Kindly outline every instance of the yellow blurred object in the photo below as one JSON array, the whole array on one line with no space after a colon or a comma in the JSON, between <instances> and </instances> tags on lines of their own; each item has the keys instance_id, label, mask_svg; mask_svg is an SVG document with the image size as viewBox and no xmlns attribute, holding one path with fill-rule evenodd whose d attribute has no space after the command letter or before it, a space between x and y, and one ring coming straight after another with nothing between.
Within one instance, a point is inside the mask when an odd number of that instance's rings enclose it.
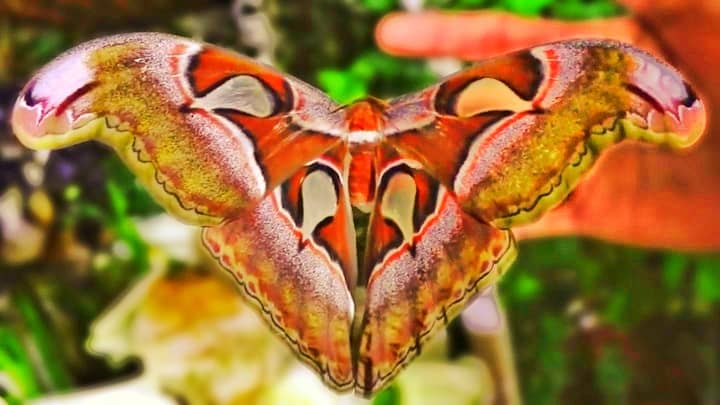
<instances>
[{"instance_id":1,"label":"yellow blurred object","mask_svg":"<svg viewBox=\"0 0 720 405\"><path fill-rule=\"evenodd\" d=\"M48 194L43 190L40 189L33 191L29 198L28 203L31 212L40 224L44 226L49 226L54 218L54 208Z\"/></svg>"},{"instance_id":2,"label":"yellow blurred object","mask_svg":"<svg viewBox=\"0 0 720 405\"><path fill-rule=\"evenodd\" d=\"M320 404L335 405L364 404L368 401L349 395L339 395L325 387L311 370L297 361L283 341L271 333L251 306L245 302L233 282L217 269L206 272L193 268L169 275L165 269L167 256L157 249L152 257L152 271L142 278L92 326L87 346L90 351L106 356L111 362L117 364L133 357L141 358L144 371L143 379L163 390L194 404ZM451 398L450 403L489 403L494 393L489 370L479 359L466 358L452 362L446 360L446 334L440 333L426 345L423 355L402 374L394 387L400 394L400 404L432 403L435 398Z\"/></svg>"},{"instance_id":3,"label":"yellow blurred object","mask_svg":"<svg viewBox=\"0 0 720 405\"><path fill-rule=\"evenodd\" d=\"M2 237L0 248L0 261L13 265L19 265L30 261L38 257L41 253L45 245L46 237L46 233L43 227L33 224L23 217L23 197L19 188L15 187L11 187L2 195L0 195L0 226Z\"/></svg>"},{"instance_id":4,"label":"yellow blurred object","mask_svg":"<svg viewBox=\"0 0 720 405\"><path fill-rule=\"evenodd\" d=\"M209 274L184 271L174 276L165 275L163 269L154 269L93 325L88 346L90 350L107 356L114 362L121 362L133 356L139 357L143 362L146 376L168 391L194 404L255 404L259 394L273 385L279 376L283 375L293 359L288 348L272 335L251 308L245 304L233 283L213 271Z\"/></svg>"},{"instance_id":5,"label":"yellow blurred object","mask_svg":"<svg viewBox=\"0 0 720 405\"><path fill-rule=\"evenodd\" d=\"M404 373L399 375L397 385L402 404L415 405L455 404L475 404L484 405L494 403L493 379L489 369L480 359L468 356L452 362L438 360L413 363Z\"/></svg>"}]
</instances>

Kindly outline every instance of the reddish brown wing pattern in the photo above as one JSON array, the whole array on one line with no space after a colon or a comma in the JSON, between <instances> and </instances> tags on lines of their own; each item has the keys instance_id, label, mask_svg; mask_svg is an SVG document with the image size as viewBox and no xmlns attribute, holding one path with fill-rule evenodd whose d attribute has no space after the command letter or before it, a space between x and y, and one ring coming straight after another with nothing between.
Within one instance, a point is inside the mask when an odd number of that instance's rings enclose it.
<instances>
[{"instance_id":1,"label":"reddish brown wing pattern","mask_svg":"<svg viewBox=\"0 0 720 405\"><path fill-rule=\"evenodd\" d=\"M219 226L205 229L203 234L206 247L238 281L269 323L287 340L302 360L314 367L329 386L342 391L352 388L354 382L350 343L350 333L355 307L347 284L355 281L355 236L346 189L341 184L342 166L338 166L337 157L344 154L328 154L305 166L268 196L253 210Z\"/></svg>"},{"instance_id":2,"label":"reddish brown wing pattern","mask_svg":"<svg viewBox=\"0 0 720 405\"><path fill-rule=\"evenodd\" d=\"M188 222L198 224L216 224L255 204L270 190L305 164L341 141L337 134L339 116L332 114L337 107L317 90L247 58L212 46L168 35L145 33L113 36L85 43L60 56L37 74L22 91L14 109L12 119L14 131L26 146L41 149L57 148L92 139L97 139L112 146L159 201L172 213ZM289 145L296 145L291 153L284 153Z\"/></svg>"},{"instance_id":3,"label":"reddish brown wing pattern","mask_svg":"<svg viewBox=\"0 0 720 405\"><path fill-rule=\"evenodd\" d=\"M291 175L301 166L339 143L343 139L337 136L342 125L340 113L334 119L331 114L336 108L323 94L313 88L249 59L237 57L238 55L216 47L207 47L191 58L187 72L194 95L192 103L187 105L187 110L192 111L195 105L207 109L231 121L247 134L252 142L256 161L261 167L265 177L267 190L272 190ZM258 82L266 91L249 97L245 88ZM266 96L269 108L265 109L258 105L247 107L251 102L257 102L258 96ZM243 109L232 108L233 103L247 106ZM222 87L226 87L222 93L212 98ZM312 115L303 111L307 109L312 110ZM321 131L325 130L336 133L329 134ZM254 110L254 115L246 110Z\"/></svg>"},{"instance_id":4,"label":"reddish brown wing pattern","mask_svg":"<svg viewBox=\"0 0 720 405\"><path fill-rule=\"evenodd\" d=\"M353 385L348 328L353 316L353 305L347 285L355 279L356 264L355 241L347 195L341 181L345 172L345 146L341 137L343 115L323 94L303 83L242 56L201 43L163 34L131 34L104 38L81 45L56 59L36 75L19 96L12 118L16 134L28 147L57 148L95 138L112 146L169 212L193 224L218 225L204 230L206 246L235 277L272 325L280 330L304 360L314 366L332 386L342 390Z\"/></svg>"},{"instance_id":5,"label":"reddish brown wing pattern","mask_svg":"<svg viewBox=\"0 0 720 405\"><path fill-rule=\"evenodd\" d=\"M476 114L459 115L454 111L460 100L460 96L469 84L484 77L492 78L511 88L523 99L531 99L541 82L541 78L538 74L541 69L540 62L527 53L498 58L477 65L449 78L440 84L415 94L402 97L392 100L388 112L388 143L405 155L419 161L424 168L447 187L452 188L456 175L467 158L472 143L499 122L513 115L516 105L509 103L506 94L489 93L481 95L485 97L472 105L481 111Z\"/></svg>"},{"instance_id":6,"label":"reddish brown wing pattern","mask_svg":"<svg viewBox=\"0 0 720 405\"><path fill-rule=\"evenodd\" d=\"M462 211L454 195L437 181L421 170L416 162L398 158L394 152L386 151L379 160L379 177L376 202L371 216L365 265L368 276L365 309L360 330L355 368L356 391L364 395L370 395L383 387L413 358L420 353L422 344L459 312L470 298L487 287L507 269L515 258L515 246L511 233L478 221Z\"/></svg>"},{"instance_id":7,"label":"reddish brown wing pattern","mask_svg":"<svg viewBox=\"0 0 720 405\"><path fill-rule=\"evenodd\" d=\"M498 226L506 227L531 221L563 199L587 170L602 149L625 138L637 139L677 147L690 145L698 139L705 127L705 112L702 104L677 72L652 56L632 47L614 42L577 40L547 45L485 61L450 77L438 85L419 93L392 101L388 113L388 142L404 156L419 161L426 170L456 194L463 209L475 216ZM423 124L413 126L413 120Z\"/></svg>"}]
</instances>

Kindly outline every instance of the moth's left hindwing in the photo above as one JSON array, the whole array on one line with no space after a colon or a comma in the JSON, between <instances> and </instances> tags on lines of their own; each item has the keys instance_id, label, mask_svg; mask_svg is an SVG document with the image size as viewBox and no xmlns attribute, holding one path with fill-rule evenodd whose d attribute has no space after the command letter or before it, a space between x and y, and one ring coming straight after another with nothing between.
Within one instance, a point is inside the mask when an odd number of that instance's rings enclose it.
<instances>
[{"instance_id":1,"label":"moth's left hindwing","mask_svg":"<svg viewBox=\"0 0 720 405\"><path fill-rule=\"evenodd\" d=\"M203 235L206 247L236 279L269 323L286 339L302 360L311 365L323 378L328 385L340 391L351 389L354 382L350 343L350 336L354 313L354 303L350 291L354 285L356 264L355 235L347 190L342 185L342 150L334 150L305 166L269 195L254 209L219 226L205 229Z\"/></svg>"},{"instance_id":2,"label":"moth's left hindwing","mask_svg":"<svg viewBox=\"0 0 720 405\"><path fill-rule=\"evenodd\" d=\"M337 107L319 92L304 84L245 57L208 45L169 35L147 33L113 36L86 43L63 54L38 73L23 90L16 104L12 119L14 132L25 145L38 149L53 149L92 139L96 139L112 146L152 193L170 212L190 223L206 225L218 223L257 203L266 194L308 162L340 142L341 138L329 134L339 122L331 113Z\"/></svg>"}]
</instances>

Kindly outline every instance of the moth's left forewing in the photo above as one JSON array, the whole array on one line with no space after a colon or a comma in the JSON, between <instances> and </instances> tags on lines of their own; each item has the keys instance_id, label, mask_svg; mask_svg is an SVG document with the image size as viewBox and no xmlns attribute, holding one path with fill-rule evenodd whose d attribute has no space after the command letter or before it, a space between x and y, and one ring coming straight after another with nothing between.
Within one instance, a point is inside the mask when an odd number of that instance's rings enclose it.
<instances>
[{"instance_id":1,"label":"moth's left forewing","mask_svg":"<svg viewBox=\"0 0 720 405\"><path fill-rule=\"evenodd\" d=\"M478 221L463 211L454 195L435 179L419 168L418 162L392 158L381 164L374 209L371 215L364 267L368 275L366 301L357 346L358 354L355 365L356 391L364 395L369 395L381 389L410 361L421 352L422 346L438 329L443 327L462 309L469 299L495 281L515 258L515 247L511 233Z\"/></svg>"},{"instance_id":2,"label":"moth's left forewing","mask_svg":"<svg viewBox=\"0 0 720 405\"><path fill-rule=\"evenodd\" d=\"M22 91L13 110L12 121L14 131L24 144L34 149L54 149L93 139L110 145L160 203L170 212L189 223L215 224L253 205L302 166L341 142L335 127L340 118L332 113L337 107L317 90L258 62L224 49L183 38L158 33L137 33L111 36L84 43L62 54L38 72Z\"/></svg>"},{"instance_id":3,"label":"moth's left forewing","mask_svg":"<svg viewBox=\"0 0 720 405\"><path fill-rule=\"evenodd\" d=\"M391 115L399 115L423 105L434 114L434 119L421 125L389 125L388 141L405 156L421 162L424 168L456 194L464 209L476 217L503 227L525 223L536 218L559 202L566 196L604 148L627 138L676 147L688 146L700 138L706 123L706 112L701 102L678 72L649 54L628 45L604 41L568 41L543 46L481 62L446 79L438 85L395 104Z\"/></svg>"}]
</instances>

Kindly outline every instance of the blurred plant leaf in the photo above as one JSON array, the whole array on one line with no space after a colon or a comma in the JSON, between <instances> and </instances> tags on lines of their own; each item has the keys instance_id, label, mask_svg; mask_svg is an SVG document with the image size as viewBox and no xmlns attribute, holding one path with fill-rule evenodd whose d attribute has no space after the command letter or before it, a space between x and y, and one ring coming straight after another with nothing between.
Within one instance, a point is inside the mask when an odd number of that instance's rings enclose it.
<instances>
[{"instance_id":1,"label":"blurred plant leaf","mask_svg":"<svg viewBox=\"0 0 720 405\"><path fill-rule=\"evenodd\" d=\"M377 394L372 401L372 405L397 405L402 403L399 389L397 388L396 384L392 384Z\"/></svg>"},{"instance_id":2,"label":"blurred plant leaf","mask_svg":"<svg viewBox=\"0 0 720 405\"><path fill-rule=\"evenodd\" d=\"M604 319L615 325L622 325L626 323L627 318L626 314L628 310L629 300L629 295L627 291L614 291L611 295L603 313Z\"/></svg>"},{"instance_id":3,"label":"blurred plant leaf","mask_svg":"<svg viewBox=\"0 0 720 405\"><path fill-rule=\"evenodd\" d=\"M319 71L316 79L320 87L332 98L339 103L346 104L371 94L380 97L392 97L408 92L418 90L435 82L436 76L425 66L424 62L397 58L372 50L359 55L347 69L326 68Z\"/></svg>"},{"instance_id":4,"label":"blurred plant leaf","mask_svg":"<svg viewBox=\"0 0 720 405\"><path fill-rule=\"evenodd\" d=\"M445 2L450 3L448 6L454 9L474 9L479 8L488 7L498 2L495 0L456 0L454 1ZM437 0L437 2L441 2L443 0Z\"/></svg>"},{"instance_id":5,"label":"blurred plant leaf","mask_svg":"<svg viewBox=\"0 0 720 405\"><path fill-rule=\"evenodd\" d=\"M363 6L370 11L378 13L385 13L395 8L396 6L396 0L360 0Z\"/></svg>"},{"instance_id":6,"label":"blurred plant leaf","mask_svg":"<svg viewBox=\"0 0 720 405\"><path fill-rule=\"evenodd\" d=\"M46 322L43 318L40 311L35 302L28 292L18 289L12 293L12 303L22 317L23 325L27 331L30 344L32 344L37 354L37 358L40 363L35 365L36 370L40 372L41 379L49 390L56 391L67 389L72 386L72 380L63 360L58 350L58 344L51 330L46 326Z\"/></svg>"},{"instance_id":7,"label":"blurred plant leaf","mask_svg":"<svg viewBox=\"0 0 720 405\"><path fill-rule=\"evenodd\" d=\"M68 39L62 30L58 29L48 29L46 30L40 31L39 35L33 40L31 50L28 55L35 64L39 65L44 64L64 50L65 50L68 44Z\"/></svg>"},{"instance_id":8,"label":"blurred plant leaf","mask_svg":"<svg viewBox=\"0 0 720 405\"><path fill-rule=\"evenodd\" d=\"M712 304L720 301L720 261L715 259L708 258L704 258L697 261L695 276L693 282L694 291L697 299L702 303Z\"/></svg>"},{"instance_id":9,"label":"blurred plant leaf","mask_svg":"<svg viewBox=\"0 0 720 405\"><path fill-rule=\"evenodd\" d=\"M128 213L128 203L126 195L122 192L121 188L113 181L108 181L107 186L108 195L112 212L111 223L109 224L115 232L118 238L124 242L129 250L129 258L134 263L137 273L143 273L149 269L148 247L137 230L135 225Z\"/></svg>"},{"instance_id":10,"label":"blurred plant leaf","mask_svg":"<svg viewBox=\"0 0 720 405\"><path fill-rule=\"evenodd\" d=\"M685 270L687 267L689 262L687 256L677 253L670 252L665 255L662 264L662 278L665 287L673 293L677 292L680 286Z\"/></svg>"},{"instance_id":11,"label":"blurred plant leaf","mask_svg":"<svg viewBox=\"0 0 720 405\"><path fill-rule=\"evenodd\" d=\"M526 302L534 300L542 291L542 283L538 278L526 272L521 272L513 281L511 286L513 297L517 302Z\"/></svg>"},{"instance_id":12,"label":"blurred plant leaf","mask_svg":"<svg viewBox=\"0 0 720 405\"><path fill-rule=\"evenodd\" d=\"M499 6L508 11L518 14L528 16L534 16L539 15L541 11L554 0L501 0Z\"/></svg>"},{"instance_id":13,"label":"blurred plant leaf","mask_svg":"<svg viewBox=\"0 0 720 405\"><path fill-rule=\"evenodd\" d=\"M119 190L125 197L126 211L128 215L146 216L163 212L162 209L138 181L136 177L122 162L118 157L111 155L103 163L103 168L109 181L112 181Z\"/></svg>"},{"instance_id":14,"label":"blurred plant leaf","mask_svg":"<svg viewBox=\"0 0 720 405\"><path fill-rule=\"evenodd\" d=\"M605 403L618 404L627 403L628 395L628 383L630 375L621 352L615 346L607 346L602 351L600 358L596 364L595 375L596 382L601 389L605 397Z\"/></svg>"},{"instance_id":15,"label":"blurred plant leaf","mask_svg":"<svg viewBox=\"0 0 720 405\"><path fill-rule=\"evenodd\" d=\"M367 95L367 90L366 83L362 78L358 77L351 72L331 69L325 69L318 72L317 79L319 85L332 99L341 104L346 104L363 97Z\"/></svg>"},{"instance_id":16,"label":"blurred plant leaf","mask_svg":"<svg viewBox=\"0 0 720 405\"><path fill-rule=\"evenodd\" d=\"M538 356L536 367L527 384L526 398L532 398L535 404L556 404L563 388L568 380L566 354L561 348L567 338L568 332L567 324L559 317L555 315L547 315L542 317L537 337L537 345L534 349Z\"/></svg>"},{"instance_id":17,"label":"blurred plant leaf","mask_svg":"<svg viewBox=\"0 0 720 405\"><path fill-rule=\"evenodd\" d=\"M10 404L18 404L37 395L41 391L36 383L31 361L26 350L22 345L21 338L14 330L6 326L0 326L0 398L3 398L1 390L5 389L6 393L5 400Z\"/></svg>"},{"instance_id":18,"label":"blurred plant leaf","mask_svg":"<svg viewBox=\"0 0 720 405\"><path fill-rule=\"evenodd\" d=\"M578 20L600 18L606 18L624 14L625 10L615 0L595 0L591 1L583 0L556 0L549 3L547 7L543 10L543 14L559 19L570 20Z\"/></svg>"}]
</instances>

